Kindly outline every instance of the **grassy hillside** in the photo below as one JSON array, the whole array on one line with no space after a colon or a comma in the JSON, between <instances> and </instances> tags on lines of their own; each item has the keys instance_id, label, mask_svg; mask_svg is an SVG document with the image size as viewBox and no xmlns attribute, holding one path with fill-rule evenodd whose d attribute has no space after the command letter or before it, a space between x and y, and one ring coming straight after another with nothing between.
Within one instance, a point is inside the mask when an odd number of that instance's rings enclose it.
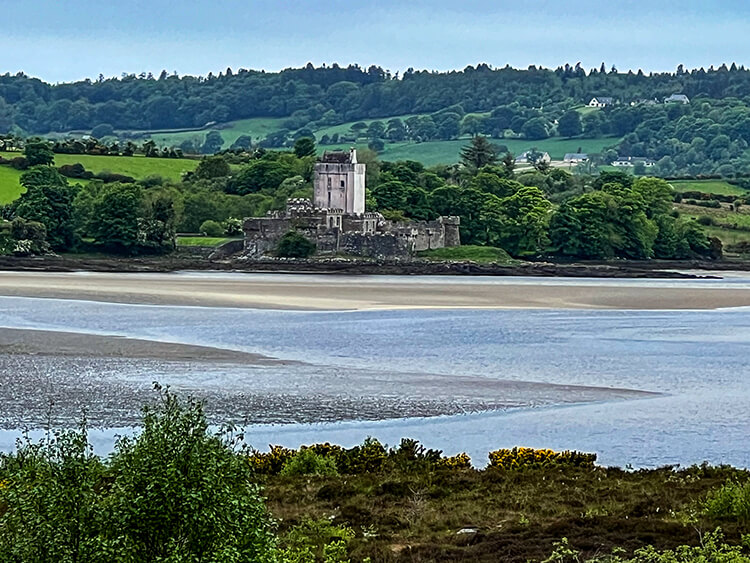
<instances>
[{"instance_id":1,"label":"grassy hillside","mask_svg":"<svg viewBox=\"0 0 750 563\"><path fill-rule=\"evenodd\" d=\"M89 172L97 173L105 171L129 176L139 179L157 175L170 180L179 181L184 172L194 170L199 161L188 159L176 159L146 158L142 156L100 156L55 154L55 166L61 166L67 164L81 163ZM22 172L6 166L0 166L0 205L12 202L24 191L19 182ZM84 183L87 181L69 179L69 183Z\"/></svg>"},{"instance_id":2,"label":"grassy hillside","mask_svg":"<svg viewBox=\"0 0 750 563\"><path fill-rule=\"evenodd\" d=\"M239 137L243 135L249 135L256 141L265 137L269 134L282 128L282 123L287 118L253 118L231 122L215 128L202 131L196 131L152 134L148 136L160 146L177 146L186 140L197 140L202 144L209 130L218 130L224 140L224 148L228 148Z\"/></svg>"},{"instance_id":3,"label":"grassy hillside","mask_svg":"<svg viewBox=\"0 0 750 563\"><path fill-rule=\"evenodd\" d=\"M386 143L385 149L380 155L382 160L417 160L428 166L438 164L450 164L458 161L460 150L469 141L468 137L457 140L447 141L433 141L421 143L410 142ZM535 147L539 150L548 152L553 160L561 160L566 152L579 152L599 153L606 147L618 144L620 138L578 139L565 139L556 137L535 142L524 139L510 139L492 140L497 144L505 144L512 153L517 154ZM224 148L228 148L240 135L249 135L256 141L281 128L286 118L254 118L227 123L223 128L218 128L224 140ZM208 131L194 131L192 132L160 133L149 136L159 145L177 145L186 140L193 139L202 144ZM314 131L318 141L323 135L350 134L353 121L342 124L320 128ZM352 143L340 143L335 145L319 146L319 151L349 148ZM387 122L391 117L360 120L368 125L373 121ZM416 114L393 116L403 121ZM359 149L367 146L363 139L355 144ZM581 108L583 113L597 108Z\"/></svg>"},{"instance_id":4,"label":"grassy hillside","mask_svg":"<svg viewBox=\"0 0 750 563\"><path fill-rule=\"evenodd\" d=\"M428 166L438 164L449 164L458 162L461 149L469 142L468 138L450 141L435 141L420 143L397 143L387 144L380 156L381 160L417 160ZM511 153L518 154L535 147L540 151L548 152L553 160L562 160L565 153L577 152L580 147L582 152L597 153L605 147L617 144L619 138L581 139L565 139L557 137L543 140L531 141L524 139L492 139L493 143L507 146Z\"/></svg>"},{"instance_id":5,"label":"grassy hillside","mask_svg":"<svg viewBox=\"0 0 750 563\"><path fill-rule=\"evenodd\" d=\"M677 192L694 191L724 195L747 195L747 191L737 186L735 186L723 180L674 180L669 182Z\"/></svg>"},{"instance_id":6,"label":"grassy hillside","mask_svg":"<svg viewBox=\"0 0 750 563\"><path fill-rule=\"evenodd\" d=\"M61 166L67 164L81 163L89 171L96 173L104 171L126 175L139 179L155 175L161 176L166 179L178 181L184 172L194 170L199 161L188 159L176 159L148 158L141 156L100 156L55 154L55 166Z\"/></svg>"},{"instance_id":7,"label":"grassy hillside","mask_svg":"<svg viewBox=\"0 0 750 563\"><path fill-rule=\"evenodd\" d=\"M7 166L0 166L0 206L14 201L24 190L19 183L21 172Z\"/></svg>"}]
</instances>

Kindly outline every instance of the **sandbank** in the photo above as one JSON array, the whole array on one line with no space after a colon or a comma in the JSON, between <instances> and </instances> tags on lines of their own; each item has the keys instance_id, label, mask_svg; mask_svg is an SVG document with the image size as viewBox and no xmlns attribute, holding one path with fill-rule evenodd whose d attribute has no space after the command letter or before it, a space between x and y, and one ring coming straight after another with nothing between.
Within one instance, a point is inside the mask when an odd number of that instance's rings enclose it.
<instances>
[{"instance_id":1,"label":"sandbank","mask_svg":"<svg viewBox=\"0 0 750 563\"><path fill-rule=\"evenodd\" d=\"M427 284L411 277L400 281L392 276L385 280L372 276L345 276L245 274L135 273L69 273L0 271L0 296L71 299L121 303L185 306L260 308L299 310L348 310L422 308L528 308L669 310L692 309L711 309L750 306L750 290L746 287L717 287L695 285L691 280L670 282L669 286L634 284L627 280L609 280L605 284L555 282L556 278L547 278L537 283L516 283L506 278L500 283L487 283L487 278L453 280L449 277L431 278Z\"/></svg>"}]
</instances>

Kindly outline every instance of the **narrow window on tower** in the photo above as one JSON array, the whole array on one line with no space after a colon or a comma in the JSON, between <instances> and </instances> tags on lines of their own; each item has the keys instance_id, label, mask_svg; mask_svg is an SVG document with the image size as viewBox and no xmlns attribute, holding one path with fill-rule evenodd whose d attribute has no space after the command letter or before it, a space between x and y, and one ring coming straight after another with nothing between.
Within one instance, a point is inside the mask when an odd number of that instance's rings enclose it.
<instances>
[{"instance_id":1,"label":"narrow window on tower","mask_svg":"<svg viewBox=\"0 0 750 563\"><path fill-rule=\"evenodd\" d=\"M327 180L327 186L329 190L330 190L332 186L331 180L330 176Z\"/></svg>"},{"instance_id":2,"label":"narrow window on tower","mask_svg":"<svg viewBox=\"0 0 750 563\"><path fill-rule=\"evenodd\" d=\"M327 207L330 208L331 206L331 193L329 190L328 195L328 203Z\"/></svg>"},{"instance_id":3,"label":"narrow window on tower","mask_svg":"<svg viewBox=\"0 0 750 563\"><path fill-rule=\"evenodd\" d=\"M342 179L340 183L341 187L341 188L345 188L345 181L343 180Z\"/></svg>"}]
</instances>

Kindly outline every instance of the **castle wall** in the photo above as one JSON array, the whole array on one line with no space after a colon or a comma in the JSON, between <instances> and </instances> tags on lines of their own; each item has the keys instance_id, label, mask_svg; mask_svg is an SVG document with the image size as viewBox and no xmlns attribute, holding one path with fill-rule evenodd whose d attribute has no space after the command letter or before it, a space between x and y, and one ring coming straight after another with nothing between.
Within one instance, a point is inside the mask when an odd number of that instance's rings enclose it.
<instances>
[{"instance_id":1,"label":"castle wall","mask_svg":"<svg viewBox=\"0 0 750 563\"><path fill-rule=\"evenodd\" d=\"M368 257L377 259L396 258L408 258L412 253L412 244L408 238L394 233L378 233L344 232L339 235L339 252L349 255Z\"/></svg>"}]
</instances>

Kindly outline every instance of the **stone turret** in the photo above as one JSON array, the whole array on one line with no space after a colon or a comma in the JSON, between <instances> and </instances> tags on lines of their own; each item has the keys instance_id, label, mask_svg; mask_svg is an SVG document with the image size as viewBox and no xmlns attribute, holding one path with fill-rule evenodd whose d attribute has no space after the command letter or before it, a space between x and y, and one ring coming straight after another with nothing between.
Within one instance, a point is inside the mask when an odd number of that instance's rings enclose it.
<instances>
[{"instance_id":1,"label":"stone turret","mask_svg":"<svg viewBox=\"0 0 750 563\"><path fill-rule=\"evenodd\" d=\"M444 246L449 247L460 246L460 217L456 216L442 216L438 219L442 223L444 230Z\"/></svg>"}]
</instances>

